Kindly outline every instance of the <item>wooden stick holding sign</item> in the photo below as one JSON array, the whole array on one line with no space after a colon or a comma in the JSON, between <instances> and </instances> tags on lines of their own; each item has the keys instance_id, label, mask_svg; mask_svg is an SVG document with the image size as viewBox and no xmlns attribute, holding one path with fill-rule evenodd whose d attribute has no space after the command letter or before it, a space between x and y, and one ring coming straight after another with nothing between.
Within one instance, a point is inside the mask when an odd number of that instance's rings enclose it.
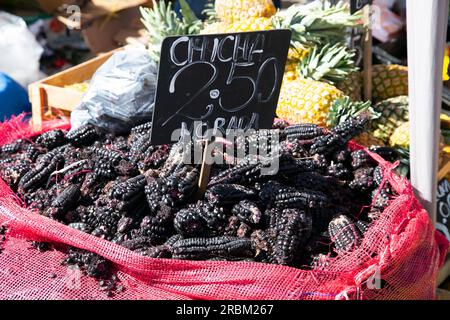
<instances>
[{"instance_id":1,"label":"wooden stick holding sign","mask_svg":"<svg viewBox=\"0 0 450 320\"><path fill-rule=\"evenodd\" d=\"M438 180L440 180L446 177L450 171L450 160L446 165L439 170L438 175Z\"/></svg>"},{"instance_id":2,"label":"wooden stick holding sign","mask_svg":"<svg viewBox=\"0 0 450 320\"><path fill-rule=\"evenodd\" d=\"M363 75L364 79L363 82L364 92L364 96L365 100L372 100L372 56L373 52L372 37L372 23L371 19L372 5L372 0L351 0L350 5L350 9L351 15L362 9L363 11L364 34L363 45L363 52L364 50L363 58L364 68Z\"/></svg>"},{"instance_id":3,"label":"wooden stick holding sign","mask_svg":"<svg viewBox=\"0 0 450 320\"><path fill-rule=\"evenodd\" d=\"M373 60L372 62L373 46L372 32L371 13L372 7L370 4L365 6L363 10L364 24L364 56L363 60L364 64L364 97L366 101L372 101L372 66Z\"/></svg>"},{"instance_id":4,"label":"wooden stick holding sign","mask_svg":"<svg viewBox=\"0 0 450 320\"><path fill-rule=\"evenodd\" d=\"M198 185L198 188L197 199L200 199L204 194L207 188L209 181L212 163L212 154L215 143L210 141L206 141L204 147L203 151L203 155L200 173Z\"/></svg>"}]
</instances>

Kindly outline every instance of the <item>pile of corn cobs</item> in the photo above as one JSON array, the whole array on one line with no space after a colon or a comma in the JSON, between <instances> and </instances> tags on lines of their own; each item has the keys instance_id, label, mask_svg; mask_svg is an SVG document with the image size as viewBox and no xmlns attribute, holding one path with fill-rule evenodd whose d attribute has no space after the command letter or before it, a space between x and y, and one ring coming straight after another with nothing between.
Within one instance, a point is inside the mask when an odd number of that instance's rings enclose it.
<instances>
[{"instance_id":1,"label":"pile of corn cobs","mask_svg":"<svg viewBox=\"0 0 450 320\"><path fill-rule=\"evenodd\" d=\"M224 156L225 163L213 165L211 178L205 196L196 199L200 165L186 164L185 153L186 145L180 144L155 146L150 144L151 123L136 126L127 136L113 136L88 125L69 133L58 130L47 132L35 138L19 140L0 148L0 173L2 178L25 202L31 209L76 229L119 244L148 257L202 260L240 260L270 263L299 267L322 267L328 258L356 249L370 223L377 219L393 194L387 184L379 191L383 178L383 170L363 151L350 152L347 148L347 142L362 132L367 124L365 117L351 119L329 131L314 125L290 125L280 122L271 130L261 130L249 136L237 140L235 147L247 149L251 146L269 151L269 157L248 156L240 159ZM279 153L258 142L267 140L271 133L277 133L281 139ZM268 161L279 161L279 171L271 175L263 175L262 170ZM395 155L386 148L372 148L389 161ZM70 258L76 262L79 252L73 252ZM93 276L99 270L92 270Z\"/></svg>"}]
</instances>

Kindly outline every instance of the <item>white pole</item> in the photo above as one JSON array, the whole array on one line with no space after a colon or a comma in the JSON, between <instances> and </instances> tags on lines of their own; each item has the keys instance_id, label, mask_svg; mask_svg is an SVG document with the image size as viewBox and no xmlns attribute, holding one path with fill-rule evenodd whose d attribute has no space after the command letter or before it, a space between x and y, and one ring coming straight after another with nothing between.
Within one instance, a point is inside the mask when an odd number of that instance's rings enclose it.
<instances>
[{"instance_id":1,"label":"white pole","mask_svg":"<svg viewBox=\"0 0 450 320\"><path fill-rule=\"evenodd\" d=\"M444 48L448 20L449 0L407 0L407 13L409 84L411 136L411 179L417 195L422 200L422 204L429 213L431 218L436 222L436 203L439 137L442 88L442 75Z\"/></svg>"}]
</instances>

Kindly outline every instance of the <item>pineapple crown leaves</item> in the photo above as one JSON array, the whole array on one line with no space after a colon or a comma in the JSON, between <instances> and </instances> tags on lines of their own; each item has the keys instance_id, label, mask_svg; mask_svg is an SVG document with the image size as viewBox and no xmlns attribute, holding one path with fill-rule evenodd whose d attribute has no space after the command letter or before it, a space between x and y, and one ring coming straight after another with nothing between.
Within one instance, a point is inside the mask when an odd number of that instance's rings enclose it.
<instances>
[{"instance_id":1,"label":"pineapple crown leaves","mask_svg":"<svg viewBox=\"0 0 450 320\"><path fill-rule=\"evenodd\" d=\"M214 0L207 0L203 10L202 13L205 17L205 22L209 23L213 23L218 21L217 13L216 13L215 9L215 5Z\"/></svg>"},{"instance_id":2,"label":"pineapple crown leaves","mask_svg":"<svg viewBox=\"0 0 450 320\"><path fill-rule=\"evenodd\" d=\"M314 3L307 5L293 5L286 10L278 12L273 18L273 25L275 29L290 29L292 32L292 41L301 43L306 46L323 45L327 43L345 42L346 28L353 27L361 27L361 16L357 15L350 15L348 5L341 2L335 5L332 4L327 0L322 3L324 4Z\"/></svg>"},{"instance_id":3,"label":"pineapple crown leaves","mask_svg":"<svg viewBox=\"0 0 450 320\"><path fill-rule=\"evenodd\" d=\"M149 46L149 51L151 58L155 61L159 61L159 58L162 41L169 36L196 34L200 31L202 23L195 15L185 0L180 0L181 9L183 17L182 19L179 18L170 4L168 5L163 1L157 1L153 0L153 4L152 8L148 8L140 7L141 20L148 32L150 37Z\"/></svg>"},{"instance_id":4,"label":"pineapple crown leaves","mask_svg":"<svg viewBox=\"0 0 450 320\"><path fill-rule=\"evenodd\" d=\"M335 100L329 111L327 121L327 126L332 127L336 126L348 120L348 119L363 115L364 114L368 116L371 121L378 118L382 115L373 109L370 101L364 102L353 102L348 96Z\"/></svg>"},{"instance_id":5,"label":"pineapple crown leaves","mask_svg":"<svg viewBox=\"0 0 450 320\"><path fill-rule=\"evenodd\" d=\"M321 49L316 46L309 55L300 62L298 66L298 72L302 77L318 81L323 81L333 85L337 82L344 80L350 73L359 70L355 65L354 58L355 54L353 50L351 50L340 44L332 45L328 44L321 48Z\"/></svg>"},{"instance_id":6,"label":"pineapple crown leaves","mask_svg":"<svg viewBox=\"0 0 450 320\"><path fill-rule=\"evenodd\" d=\"M201 20L197 17L189 5L186 1L187 0L179 0L181 11L183 18L183 22L185 26L187 35L188 34L197 34L199 33L201 29L203 24Z\"/></svg>"}]
</instances>

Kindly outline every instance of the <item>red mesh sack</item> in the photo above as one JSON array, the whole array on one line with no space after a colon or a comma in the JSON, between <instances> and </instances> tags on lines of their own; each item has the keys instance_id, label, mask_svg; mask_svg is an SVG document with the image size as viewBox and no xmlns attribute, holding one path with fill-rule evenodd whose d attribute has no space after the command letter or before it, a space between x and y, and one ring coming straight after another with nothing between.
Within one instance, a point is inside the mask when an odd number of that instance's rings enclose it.
<instances>
[{"instance_id":1,"label":"red mesh sack","mask_svg":"<svg viewBox=\"0 0 450 320\"><path fill-rule=\"evenodd\" d=\"M362 243L356 250L333 259L323 269L307 271L283 266L244 262L186 261L143 257L123 247L71 228L26 209L4 182L0 180L0 224L8 227L6 238L1 244L0 263L0 299L309 299L434 299L438 269L442 265L448 246L447 241L435 229L426 212L415 197L409 182L392 173L393 166L376 155L372 155L386 171L385 178L399 194L366 233ZM58 246L69 245L99 254L112 262L125 291L109 298L100 289L97 281L60 264L65 255L57 250L42 253L30 247L29 240L50 242ZM18 138L25 138L40 133L33 130L19 117L0 125L0 146ZM45 123L43 131L58 127L69 127L66 121Z\"/></svg>"}]
</instances>

